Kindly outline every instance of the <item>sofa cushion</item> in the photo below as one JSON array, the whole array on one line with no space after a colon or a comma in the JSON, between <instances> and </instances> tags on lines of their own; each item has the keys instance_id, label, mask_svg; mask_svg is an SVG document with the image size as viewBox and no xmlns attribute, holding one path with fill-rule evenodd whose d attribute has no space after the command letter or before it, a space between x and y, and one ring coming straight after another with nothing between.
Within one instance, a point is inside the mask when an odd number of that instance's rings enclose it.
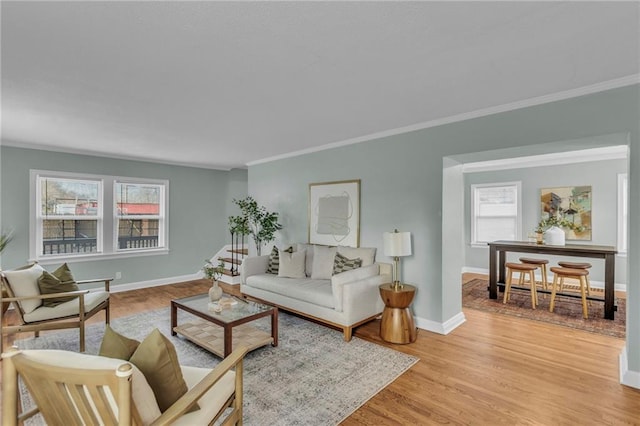
<instances>
[{"instance_id":1,"label":"sofa cushion","mask_svg":"<svg viewBox=\"0 0 640 426\"><path fill-rule=\"evenodd\" d=\"M362 259L362 266L367 266L373 264L375 261L376 247L369 248L363 247L358 248L343 246L337 246L337 252L346 257L350 259L358 258Z\"/></svg>"},{"instance_id":2,"label":"sofa cushion","mask_svg":"<svg viewBox=\"0 0 640 426\"><path fill-rule=\"evenodd\" d=\"M16 297L36 296L40 295L40 290L38 286L38 279L45 270L38 264L33 264L10 271L5 271L4 273L8 281L12 291ZM31 313L32 312L41 305L41 299L27 299L29 300L20 301L19 303L25 314Z\"/></svg>"},{"instance_id":3,"label":"sofa cushion","mask_svg":"<svg viewBox=\"0 0 640 426\"><path fill-rule=\"evenodd\" d=\"M291 253L293 252L293 247L291 246L283 250L280 250L274 245L270 254L268 266L266 272L272 274L278 274L279 269L280 255L280 251Z\"/></svg>"},{"instance_id":4,"label":"sofa cushion","mask_svg":"<svg viewBox=\"0 0 640 426\"><path fill-rule=\"evenodd\" d=\"M379 274L379 264L374 264L372 265L366 266L334 275L331 279L332 292L334 296L334 303L336 311L341 312L343 311L343 287L349 283L365 279Z\"/></svg>"},{"instance_id":5,"label":"sofa cushion","mask_svg":"<svg viewBox=\"0 0 640 426\"><path fill-rule=\"evenodd\" d=\"M291 278L275 277L269 274L260 274L248 277L246 281L246 285L259 289L282 295L328 308L334 309L334 300L330 280L318 280L307 278L297 279Z\"/></svg>"},{"instance_id":6,"label":"sofa cushion","mask_svg":"<svg viewBox=\"0 0 640 426\"><path fill-rule=\"evenodd\" d=\"M334 260L336 252L336 248L327 246L315 245L314 248L313 262L311 278L314 279L330 279L333 274L333 270Z\"/></svg>"},{"instance_id":7,"label":"sofa cushion","mask_svg":"<svg viewBox=\"0 0 640 426\"><path fill-rule=\"evenodd\" d=\"M358 258L353 259L349 259L345 256L339 253L336 253L334 261L333 275L362 267L362 259Z\"/></svg>"},{"instance_id":8,"label":"sofa cushion","mask_svg":"<svg viewBox=\"0 0 640 426\"><path fill-rule=\"evenodd\" d=\"M306 250L305 273L307 277L311 277L313 264L314 244L310 244L298 243L296 247L296 251Z\"/></svg>"},{"instance_id":9,"label":"sofa cushion","mask_svg":"<svg viewBox=\"0 0 640 426\"><path fill-rule=\"evenodd\" d=\"M278 275L279 277L298 278L306 278L305 269L305 256L306 250L291 253L285 252L280 253L280 261Z\"/></svg>"}]
</instances>

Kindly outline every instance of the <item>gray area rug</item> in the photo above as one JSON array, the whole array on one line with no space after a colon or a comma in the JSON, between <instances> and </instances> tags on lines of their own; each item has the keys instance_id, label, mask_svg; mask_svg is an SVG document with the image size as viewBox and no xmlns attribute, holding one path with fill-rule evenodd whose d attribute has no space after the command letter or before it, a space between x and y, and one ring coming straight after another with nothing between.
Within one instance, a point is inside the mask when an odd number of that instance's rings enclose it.
<instances>
[{"instance_id":1,"label":"gray area rug","mask_svg":"<svg viewBox=\"0 0 640 426\"><path fill-rule=\"evenodd\" d=\"M279 312L279 347L265 346L249 353L245 358L244 387L244 425L333 425L338 424L419 360L415 357L354 337L351 342L344 342L342 332L325 327L285 313ZM156 327L166 336L170 336L170 314L168 308L134 315L112 321L112 327L123 335L141 340ZM60 332L44 334L40 337L15 341L18 347L24 349L61 349L79 351L78 330L67 330ZM211 368L220 362L220 358L178 336L170 337L176 348L181 364L192 366ZM97 354L104 331L104 324L93 324L86 328L86 353ZM268 317L251 323L270 332L270 321ZM190 314L179 311L178 324L189 320Z\"/></svg>"}]
</instances>

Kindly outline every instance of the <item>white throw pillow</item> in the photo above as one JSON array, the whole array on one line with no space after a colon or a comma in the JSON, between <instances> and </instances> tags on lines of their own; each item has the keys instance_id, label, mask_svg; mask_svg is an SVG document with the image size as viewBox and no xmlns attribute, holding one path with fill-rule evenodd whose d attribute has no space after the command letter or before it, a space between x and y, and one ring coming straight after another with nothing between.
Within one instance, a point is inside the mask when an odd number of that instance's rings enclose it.
<instances>
[{"instance_id":1,"label":"white throw pillow","mask_svg":"<svg viewBox=\"0 0 640 426\"><path fill-rule=\"evenodd\" d=\"M16 297L36 296L41 294L38 284L38 278L43 274L44 270L39 264L35 264L11 271L5 271L4 273L10 285L11 289ZM40 306L42 301L39 299L30 299L19 302L25 314L31 313Z\"/></svg>"},{"instance_id":2,"label":"white throw pillow","mask_svg":"<svg viewBox=\"0 0 640 426\"><path fill-rule=\"evenodd\" d=\"M279 277L296 278L305 278L305 256L306 250L291 253L285 252L280 252L280 261L278 275Z\"/></svg>"},{"instance_id":3,"label":"white throw pillow","mask_svg":"<svg viewBox=\"0 0 640 426\"><path fill-rule=\"evenodd\" d=\"M311 277L312 275L313 262L314 244L297 243L297 251L306 250L306 254L305 271L307 277Z\"/></svg>"},{"instance_id":4,"label":"white throw pillow","mask_svg":"<svg viewBox=\"0 0 640 426\"><path fill-rule=\"evenodd\" d=\"M334 260L336 252L336 248L334 247L315 245L314 248L312 272L311 279L331 279L333 272Z\"/></svg>"}]
</instances>

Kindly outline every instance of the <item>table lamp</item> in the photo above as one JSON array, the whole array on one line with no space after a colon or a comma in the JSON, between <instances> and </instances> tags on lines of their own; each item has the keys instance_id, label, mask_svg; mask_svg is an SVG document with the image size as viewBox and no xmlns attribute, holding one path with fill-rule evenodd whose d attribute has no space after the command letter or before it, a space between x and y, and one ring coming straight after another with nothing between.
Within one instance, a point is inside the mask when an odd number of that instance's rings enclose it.
<instances>
[{"instance_id":1,"label":"table lamp","mask_svg":"<svg viewBox=\"0 0 640 426\"><path fill-rule=\"evenodd\" d=\"M387 232L383 233L384 252L385 256L392 257L394 262L393 273L393 286L396 291L402 288L399 275L398 264L401 256L408 256L412 254L411 247L411 236L410 232L399 232L397 229L393 232Z\"/></svg>"}]
</instances>

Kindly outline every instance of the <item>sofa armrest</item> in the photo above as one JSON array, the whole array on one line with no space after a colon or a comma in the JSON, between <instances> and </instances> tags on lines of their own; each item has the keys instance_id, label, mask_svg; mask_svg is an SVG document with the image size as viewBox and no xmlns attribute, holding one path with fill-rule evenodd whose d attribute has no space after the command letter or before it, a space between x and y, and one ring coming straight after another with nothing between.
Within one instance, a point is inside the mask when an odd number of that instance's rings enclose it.
<instances>
[{"instance_id":1,"label":"sofa armrest","mask_svg":"<svg viewBox=\"0 0 640 426\"><path fill-rule=\"evenodd\" d=\"M379 264L373 264L368 266L363 267L337 274L331 277L332 291L334 298L335 311L343 312L343 300L344 286L350 285L364 279L379 275Z\"/></svg>"},{"instance_id":2,"label":"sofa armrest","mask_svg":"<svg viewBox=\"0 0 640 426\"><path fill-rule=\"evenodd\" d=\"M266 273L269 262L270 255L263 255L261 256L254 256L245 258L242 263L240 267L241 281L242 284L246 284L246 279L251 276Z\"/></svg>"},{"instance_id":3,"label":"sofa armrest","mask_svg":"<svg viewBox=\"0 0 640 426\"><path fill-rule=\"evenodd\" d=\"M343 287L343 313L347 322L352 322L362 318L369 317L381 313L384 307L383 301L380 295L379 286L388 282L385 276L381 275L375 275L368 278L349 283Z\"/></svg>"}]
</instances>

